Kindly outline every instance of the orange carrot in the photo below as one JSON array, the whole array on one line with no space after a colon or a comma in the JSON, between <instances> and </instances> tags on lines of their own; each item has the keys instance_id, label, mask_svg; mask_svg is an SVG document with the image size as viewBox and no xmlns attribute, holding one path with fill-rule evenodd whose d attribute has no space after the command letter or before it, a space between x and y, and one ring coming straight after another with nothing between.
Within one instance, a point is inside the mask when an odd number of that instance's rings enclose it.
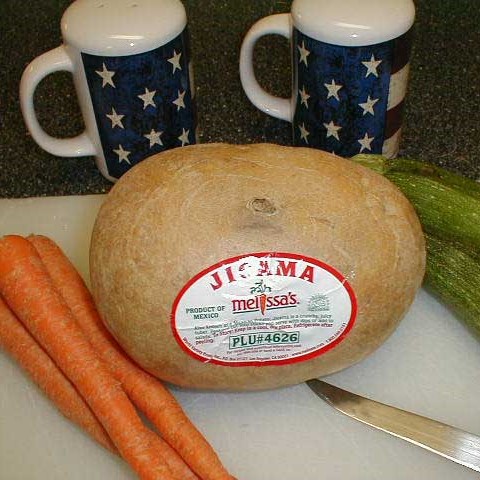
<instances>
[{"instance_id":1,"label":"orange carrot","mask_svg":"<svg viewBox=\"0 0 480 480\"><path fill-rule=\"evenodd\" d=\"M33 235L27 238L36 248L48 272L52 279L54 285L59 293L63 297L64 292L60 284L68 283L69 275L73 272L84 288L77 293L86 292L90 299L90 294L75 268L57 245L53 241L46 237ZM166 463L174 475L183 480L198 480L198 478L185 463L181 457L169 444L157 437L157 441L153 438L158 449L162 454ZM64 273L62 266L68 267ZM67 304L70 308L71 306L67 300ZM120 347L116 346L118 350L120 353ZM107 362L109 358L104 358ZM57 264L56 259L60 260ZM96 346L91 342L94 348ZM77 322L81 328L83 327Z\"/></svg>"},{"instance_id":2,"label":"orange carrot","mask_svg":"<svg viewBox=\"0 0 480 480\"><path fill-rule=\"evenodd\" d=\"M89 407L74 387L58 368L45 351L40 347L5 303L0 296L0 345L26 372L56 406L64 416L81 427L98 442L113 453L119 454L102 426L94 415Z\"/></svg>"},{"instance_id":3,"label":"orange carrot","mask_svg":"<svg viewBox=\"0 0 480 480\"><path fill-rule=\"evenodd\" d=\"M165 441L152 431L152 441L159 452L160 452L173 475L180 480L199 480L199 479L186 464L178 453Z\"/></svg>"},{"instance_id":4,"label":"orange carrot","mask_svg":"<svg viewBox=\"0 0 480 480\"><path fill-rule=\"evenodd\" d=\"M263 315L265 312L267 300L267 296L266 294L262 294L259 296L260 304L260 310Z\"/></svg>"},{"instance_id":5,"label":"orange carrot","mask_svg":"<svg viewBox=\"0 0 480 480\"><path fill-rule=\"evenodd\" d=\"M72 313L55 288L34 246L22 236L11 235L0 238L0 294L16 315L82 395L124 458L143 480L175 480L154 444L151 433L143 424L134 407L121 387L108 370L76 323Z\"/></svg>"},{"instance_id":6,"label":"orange carrot","mask_svg":"<svg viewBox=\"0 0 480 480\"><path fill-rule=\"evenodd\" d=\"M110 367L113 374L122 384L126 392L135 404L158 429L164 439L173 447L196 474L203 480L233 480L232 476L228 473L211 446L189 419L176 399L162 383L136 365L123 351L103 324L90 293L78 272L63 252L52 240L42 236L30 236L29 239L38 251L55 285L71 309L78 323L96 350Z\"/></svg>"}]
</instances>

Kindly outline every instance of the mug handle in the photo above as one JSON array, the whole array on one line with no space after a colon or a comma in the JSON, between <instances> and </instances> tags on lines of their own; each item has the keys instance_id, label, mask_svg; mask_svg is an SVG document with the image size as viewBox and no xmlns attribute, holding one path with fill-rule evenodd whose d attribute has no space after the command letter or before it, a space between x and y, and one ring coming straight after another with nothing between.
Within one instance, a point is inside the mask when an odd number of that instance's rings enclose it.
<instances>
[{"instance_id":1,"label":"mug handle","mask_svg":"<svg viewBox=\"0 0 480 480\"><path fill-rule=\"evenodd\" d=\"M26 68L22 76L20 84L20 101L23 117L27 127L33 138L38 144L42 148L53 155L66 157L89 156L95 154L95 148L93 143L85 132L75 137L62 139L53 137L47 134L41 127L39 123L35 112L33 100L34 92L40 81L49 74L58 71L68 71L73 72L74 67L72 61L66 51L64 45L44 53L32 61Z\"/></svg>"},{"instance_id":2,"label":"mug handle","mask_svg":"<svg viewBox=\"0 0 480 480\"><path fill-rule=\"evenodd\" d=\"M274 117L290 122L293 120L293 115L292 100L274 96L266 92L260 85L255 77L253 65L253 53L254 47L259 38L265 35L272 34L276 34L281 35L288 39L291 39L291 17L289 13L268 16L256 22L250 29L243 40L240 53L239 69L242 86L248 98L257 108Z\"/></svg>"}]
</instances>

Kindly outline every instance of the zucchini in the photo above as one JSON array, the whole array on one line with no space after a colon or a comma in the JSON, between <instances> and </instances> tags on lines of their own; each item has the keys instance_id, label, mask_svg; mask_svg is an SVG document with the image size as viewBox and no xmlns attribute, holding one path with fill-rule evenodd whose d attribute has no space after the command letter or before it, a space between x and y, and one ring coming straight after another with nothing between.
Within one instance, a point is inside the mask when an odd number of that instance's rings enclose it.
<instances>
[{"instance_id":1,"label":"zucchini","mask_svg":"<svg viewBox=\"0 0 480 480\"><path fill-rule=\"evenodd\" d=\"M435 166L412 160L398 158L393 160L386 159L378 155L356 155L353 160L383 175L398 187L412 203L416 210L425 232L434 235L439 238L463 244L474 250L480 250L480 184L469 179Z\"/></svg>"},{"instance_id":2,"label":"zucchini","mask_svg":"<svg viewBox=\"0 0 480 480\"><path fill-rule=\"evenodd\" d=\"M456 245L426 234L427 246L427 265L424 283L425 288L432 293L455 313L476 335L480 337L480 262L475 252L469 252L462 250Z\"/></svg>"},{"instance_id":3,"label":"zucchini","mask_svg":"<svg viewBox=\"0 0 480 480\"><path fill-rule=\"evenodd\" d=\"M425 234L427 246L427 263L424 287L446 305L480 338L480 184L463 176L448 171L440 167L409 159L387 159L379 155L364 155L356 155L352 160L381 174L395 184L411 202L419 217Z\"/></svg>"},{"instance_id":4,"label":"zucchini","mask_svg":"<svg viewBox=\"0 0 480 480\"><path fill-rule=\"evenodd\" d=\"M474 197L480 200L480 183L474 181L461 175L449 171L441 167L432 164L404 158L388 159L381 155L369 154L358 154L353 159L357 162L383 175L387 176L392 173L406 173L418 175L422 177L437 181L447 187L450 187L457 190Z\"/></svg>"},{"instance_id":5,"label":"zucchini","mask_svg":"<svg viewBox=\"0 0 480 480\"><path fill-rule=\"evenodd\" d=\"M465 244L474 249L480 250L480 201L458 189L446 186L438 181L418 175L413 175L406 173L393 173L385 176L403 191L417 210L418 215L426 233L436 235L440 238Z\"/></svg>"}]
</instances>

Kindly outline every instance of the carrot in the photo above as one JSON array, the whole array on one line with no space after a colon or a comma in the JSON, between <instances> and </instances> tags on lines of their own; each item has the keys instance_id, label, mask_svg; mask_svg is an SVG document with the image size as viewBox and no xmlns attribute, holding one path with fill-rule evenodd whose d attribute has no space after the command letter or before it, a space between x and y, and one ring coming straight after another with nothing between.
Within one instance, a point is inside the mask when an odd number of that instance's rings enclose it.
<instances>
[{"instance_id":1,"label":"carrot","mask_svg":"<svg viewBox=\"0 0 480 480\"><path fill-rule=\"evenodd\" d=\"M72 313L55 288L34 246L22 236L10 235L0 239L0 294L12 310L81 394L105 429L122 456L140 476L144 480L175 480L152 440L151 432L143 424L134 407L121 387L108 370L76 323Z\"/></svg>"},{"instance_id":2,"label":"carrot","mask_svg":"<svg viewBox=\"0 0 480 480\"><path fill-rule=\"evenodd\" d=\"M122 384L126 392L136 405L158 429L164 439L176 450L195 473L203 480L232 480L232 476L228 473L211 446L189 419L176 399L162 383L139 367L126 355L106 328L101 319L94 303L93 299L82 278L64 253L52 240L42 236L30 236L29 238L39 253L54 283L74 314L78 323L96 350L110 367L113 374Z\"/></svg>"},{"instance_id":3,"label":"carrot","mask_svg":"<svg viewBox=\"0 0 480 480\"><path fill-rule=\"evenodd\" d=\"M263 315L265 312L267 300L267 296L266 294L262 294L259 296L260 304L260 310Z\"/></svg>"},{"instance_id":4,"label":"carrot","mask_svg":"<svg viewBox=\"0 0 480 480\"><path fill-rule=\"evenodd\" d=\"M83 289L78 293L86 292L89 298L91 298L89 292L75 268L57 245L53 241L46 237L33 235L26 238L33 244L53 281L54 285L62 298L65 292L62 286L69 283L69 274L74 273L77 279L81 282ZM167 443L158 437L156 441L152 438L155 442L158 449L162 454L166 463L174 475L183 480L198 480L198 478L185 463L179 454ZM120 354L120 347L116 346L116 348ZM71 307L70 302L67 301L67 305ZM64 271L63 267L69 267ZM103 359L108 362L108 358ZM60 260L58 263L56 257ZM83 327L77 322L81 328ZM77 316L74 311L74 316Z\"/></svg>"},{"instance_id":5,"label":"carrot","mask_svg":"<svg viewBox=\"0 0 480 480\"><path fill-rule=\"evenodd\" d=\"M152 431L152 440L159 452L160 452L173 475L180 480L199 480L198 478L186 464L178 453L166 442Z\"/></svg>"},{"instance_id":6,"label":"carrot","mask_svg":"<svg viewBox=\"0 0 480 480\"><path fill-rule=\"evenodd\" d=\"M0 296L0 345L11 357L17 361L30 377L53 402L64 416L85 430L95 440L113 453L119 454L102 426L94 415L89 407L74 387L58 368L48 355L37 343L23 326Z\"/></svg>"}]
</instances>

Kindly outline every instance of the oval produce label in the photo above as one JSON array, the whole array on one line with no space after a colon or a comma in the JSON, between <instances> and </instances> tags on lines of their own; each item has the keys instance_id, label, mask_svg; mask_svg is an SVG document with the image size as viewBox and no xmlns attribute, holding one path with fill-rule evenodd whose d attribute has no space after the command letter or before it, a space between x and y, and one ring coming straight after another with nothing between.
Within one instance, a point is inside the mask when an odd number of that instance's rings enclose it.
<instances>
[{"instance_id":1,"label":"oval produce label","mask_svg":"<svg viewBox=\"0 0 480 480\"><path fill-rule=\"evenodd\" d=\"M177 296L172 309L172 329L178 343L188 354L203 362L229 366L256 366L295 363L316 357L329 350L341 342L352 328L357 314L357 304L354 292L346 278L334 268L316 259L292 253L251 253L222 261L202 271L189 281Z\"/></svg>"}]
</instances>

